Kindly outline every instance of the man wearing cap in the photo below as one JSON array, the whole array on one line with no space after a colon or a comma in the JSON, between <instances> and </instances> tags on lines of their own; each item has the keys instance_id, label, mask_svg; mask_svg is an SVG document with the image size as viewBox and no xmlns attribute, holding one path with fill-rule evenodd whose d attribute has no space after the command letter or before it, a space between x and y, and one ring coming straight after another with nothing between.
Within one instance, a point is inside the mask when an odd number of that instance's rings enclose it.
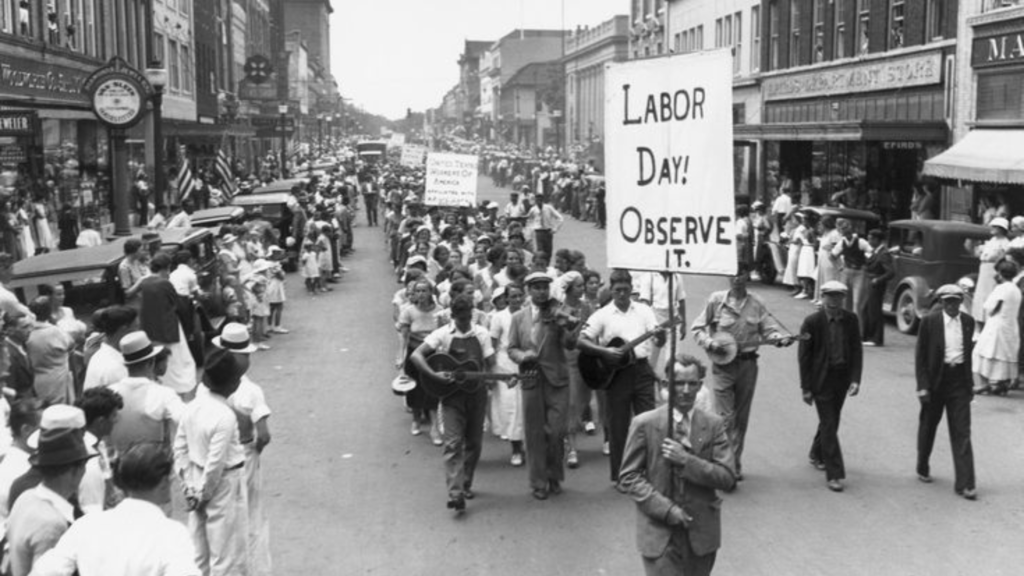
<instances>
[{"instance_id":1,"label":"man wearing cap","mask_svg":"<svg viewBox=\"0 0 1024 576\"><path fill-rule=\"evenodd\" d=\"M181 523L166 517L162 509L170 500L172 461L169 452L151 444L140 444L121 454L113 473L115 483L125 491L126 498L114 508L81 518L66 531L54 547L41 557L33 568L33 575L46 576L135 576L154 574L186 576L197 576L201 573L195 562L195 550L187 530Z\"/></svg>"},{"instance_id":2,"label":"man wearing cap","mask_svg":"<svg viewBox=\"0 0 1024 576\"><path fill-rule=\"evenodd\" d=\"M713 364L710 389L713 393L713 404L717 413L724 419L736 460L737 481L743 480L741 459L758 373L758 351L760 344L766 342L780 347L789 346L794 341L769 312L760 297L748 291L749 269L741 266L730 280L730 289L712 293L702 311L698 314L691 327L695 342L710 353L722 352L722 346L714 336L719 332L728 332L736 341L738 353L735 358L725 364Z\"/></svg>"},{"instance_id":3,"label":"man wearing cap","mask_svg":"<svg viewBox=\"0 0 1024 576\"><path fill-rule=\"evenodd\" d=\"M849 289L842 282L828 281L821 288L823 308L811 314L803 321L798 356L803 402L816 407L819 423L809 454L810 463L819 470L825 470L827 487L834 492L842 492L845 469L837 432L846 396L856 396L859 392L862 371L863 353L859 323L856 315L841 307Z\"/></svg>"},{"instance_id":4,"label":"man wearing cap","mask_svg":"<svg viewBox=\"0 0 1024 576\"><path fill-rule=\"evenodd\" d=\"M162 346L155 346L143 330L126 334L121 341L122 356L129 376L109 387L123 398L123 406L110 433L110 442L117 452L123 452L135 443L154 443L166 448L170 447L173 428L180 420L184 411L184 405L179 395L169 388L156 382L155 367L157 358L166 352Z\"/></svg>"},{"instance_id":5,"label":"man wearing cap","mask_svg":"<svg viewBox=\"0 0 1024 576\"><path fill-rule=\"evenodd\" d=\"M7 528L7 537L10 549L11 571L12 576L27 576L32 570L34 564L45 552L53 548L74 520L74 508L69 500L76 494L85 471L86 461L96 455L87 449L82 429L61 428L42 432L39 438L37 451L30 459L30 463L39 470L43 478L41 484L23 494L13 506Z\"/></svg>"},{"instance_id":6,"label":"man wearing cap","mask_svg":"<svg viewBox=\"0 0 1024 576\"><path fill-rule=\"evenodd\" d=\"M973 396L972 360L975 319L960 310L964 292L956 285L948 284L938 288L936 295L942 303L941 309L933 311L922 319L917 340L915 358L917 382L917 395L921 405L918 430L916 471L920 482L932 483L929 461L937 428L946 412L955 473L954 489L957 494L969 500L976 499L976 491L971 431L971 403Z\"/></svg>"},{"instance_id":7,"label":"man wearing cap","mask_svg":"<svg viewBox=\"0 0 1024 576\"><path fill-rule=\"evenodd\" d=\"M207 361L203 382L209 393L198 394L186 407L174 440L174 469L183 482L189 514L188 525L196 551L196 561L203 573L211 576L246 575L252 573L248 550L249 524L246 484L243 471L245 458L241 443L237 417L227 401L240 385L245 366L233 354L224 350L216 350Z\"/></svg>"},{"instance_id":8,"label":"man wearing cap","mask_svg":"<svg viewBox=\"0 0 1024 576\"><path fill-rule=\"evenodd\" d=\"M868 256L873 251L870 243L856 234L850 221L844 218L839 218L836 222L836 227L841 237L832 250L832 256L841 262L840 279L849 289L845 305L847 310L854 312L859 318L861 333L864 334L864 312L868 296L869 285L865 268Z\"/></svg>"},{"instance_id":9,"label":"man wearing cap","mask_svg":"<svg viewBox=\"0 0 1024 576\"><path fill-rule=\"evenodd\" d=\"M535 377L522 381L523 412L527 462L532 495L542 501L550 494L561 494L561 483L564 479L564 446L567 424L569 397L569 377L566 350L575 348L575 325L555 299L551 298L550 289L553 278L543 272L534 272L526 277L525 282L530 299L530 304L514 314L509 334L509 358L523 369L536 371Z\"/></svg>"},{"instance_id":10,"label":"man wearing cap","mask_svg":"<svg viewBox=\"0 0 1024 576\"><path fill-rule=\"evenodd\" d=\"M447 507L461 514L465 509L465 500L475 497L472 486L476 466L480 458L487 399L487 389L481 386L475 392L456 391L442 399L443 445L448 497ZM435 352L447 354L459 362L473 361L485 371L492 371L495 363L495 354L488 330L473 322L474 303L470 295L458 295L451 304L451 322L430 333L410 357L420 374L435 381L452 383L452 375L437 372L427 364L426 358Z\"/></svg>"},{"instance_id":11,"label":"man wearing cap","mask_svg":"<svg viewBox=\"0 0 1024 576\"><path fill-rule=\"evenodd\" d=\"M518 191L513 190L509 196L509 201L506 205L503 211L503 215L507 218L526 218L527 212L520 199L520 196Z\"/></svg>"}]
</instances>

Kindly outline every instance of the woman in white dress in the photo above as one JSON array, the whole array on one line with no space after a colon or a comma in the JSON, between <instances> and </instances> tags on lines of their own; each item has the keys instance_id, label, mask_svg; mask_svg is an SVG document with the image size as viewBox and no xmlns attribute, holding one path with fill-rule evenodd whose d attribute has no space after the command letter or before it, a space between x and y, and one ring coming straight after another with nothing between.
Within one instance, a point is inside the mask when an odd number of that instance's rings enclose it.
<instances>
[{"instance_id":1,"label":"woman in white dress","mask_svg":"<svg viewBox=\"0 0 1024 576\"><path fill-rule=\"evenodd\" d=\"M842 236L836 227L835 219L830 216L825 216L820 223L820 234L817 265L818 269L813 302L820 302L820 288L827 282L834 280L839 280L840 272L840 262L832 254L832 250L840 240Z\"/></svg>"},{"instance_id":2,"label":"woman in white dress","mask_svg":"<svg viewBox=\"0 0 1024 576\"><path fill-rule=\"evenodd\" d=\"M804 229L803 220L803 214L795 210L786 221L796 225L787 233L789 239L787 264L783 276L783 284L793 288L791 295L796 296L802 291L802 287L800 283L797 275L800 252L802 246L800 239Z\"/></svg>"},{"instance_id":3,"label":"woman in white dress","mask_svg":"<svg viewBox=\"0 0 1024 576\"><path fill-rule=\"evenodd\" d=\"M38 247L53 250L55 246L48 216L46 205L41 197L37 197L35 202L31 205L34 229Z\"/></svg>"},{"instance_id":4,"label":"woman in white dress","mask_svg":"<svg viewBox=\"0 0 1024 576\"><path fill-rule=\"evenodd\" d=\"M36 245L33 239L32 228L32 222L28 211L32 207L26 200L19 208L17 212L17 217L19 228L19 240L22 251L27 259L35 255Z\"/></svg>"},{"instance_id":5,"label":"woman in white dress","mask_svg":"<svg viewBox=\"0 0 1024 576\"><path fill-rule=\"evenodd\" d=\"M802 289L794 298L799 299L812 299L814 294L814 286L817 275L816 255L815 251L816 239L815 227L809 216L805 216L805 224L799 228L800 251L797 267L797 277Z\"/></svg>"},{"instance_id":6,"label":"woman in white dress","mask_svg":"<svg viewBox=\"0 0 1024 576\"><path fill-rule=\"evenodd\" d=\"M1008 237L1009 223L1004 218L994 218L989 224L991 228L991 238L975 250L976 254L980 259L978 278L973 299L973 307L970 315L977 319L984 319L983 307L996 284L995 277L995 266L1006 254L1009 249L1010 241Z\"/></svg>"},{"instance_id":7,"label":"woman in white dress","mask_svg":"<svg viewBox=\"0 0 1024 576\"><path fill-rule=\"evenodd\" d=\"M1017 379L1018 371L1018 353L1020 342L1018 318L1022 298L1021 291L1013 281L1019 269L1012 261L1003 259L995 266L994 281L998 282L983 303L983 315L978 319L983 325L975 346L972 360L974 372L981 378L982 384L975 392L981 394L1005 395L1009 384Z\"/></svg>"},{"instance_id":8,"label":"woman in white dress","mask_svg":"<svg viewBox=\"0 0 1024 576\"><path fill-rule=\"evenodd\" d=\"M524 451L523 447L524 435L521 391L518 386L510 387L508 381L499 381L496 385L498 410L499 414L492 416L492 423L496 426L502 426L495 432L502 438L510 441L512 453L510 461L513 466L522 466L524 462ZM496 359L495 371L499 373L515 373L519 369L508 356L508 349L512 315L520 310L525 300L525 292L521 285L511 284L495 290L494 295L504 292L503 296L507 301L508 305L505 309L493 314L491 319L490 332L495 351Z\"/></svg>"}]
</instances>

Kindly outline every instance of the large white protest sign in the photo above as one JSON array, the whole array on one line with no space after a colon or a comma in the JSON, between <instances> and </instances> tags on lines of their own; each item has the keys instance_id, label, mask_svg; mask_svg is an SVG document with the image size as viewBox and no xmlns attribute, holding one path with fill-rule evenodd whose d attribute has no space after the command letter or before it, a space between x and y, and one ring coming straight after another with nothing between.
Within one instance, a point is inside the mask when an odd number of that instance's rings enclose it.
<instances>
[{"instance_id":1,"label":"large white protest sign","mask_svg":"<svg viewBox=\"0 0 1024 576\"><path fill-rule=\"evenodd\" d=\"M427 150L425 146L412 144L405 144L402 148L401 163L403 166L412 167L418 167L423 166Z\"/></svg>"},{"instance_id":2,"label":"large white protest sign","mask_svg":"<svg viewBox=\"0 0 1024 576\"><path fill-rule=\"evenodd\" d=\"M726 275L735 274L737 263L734 223L732 100L732 56L726 49L706 52L608 65L606 72L606 95L607 260L609 267L647 270Z\"/></svg>"},{"instance_id":3,"label":"large white protest sign","mask_svg":"<svg viewBox=\"0 0 1024 576\"><path fill-rule=\"evenodd\" d=\"M478 158L474 155L466 155L442 153L428 153L426 163L426 181L424 203L429 206L472 206L476 203Z\"/></svg>"},{"instance_id":4,"label":"large white protest sign","mask_svg":"<svg viewBox=\"0 0 1024 576\"><path fill-rule=\"evenodd\" d=\"M406 138L404 133L392 133L389 140L388 144L389 148L399 148L403 146L406 142Z\"/></svg>"}]
</instances>

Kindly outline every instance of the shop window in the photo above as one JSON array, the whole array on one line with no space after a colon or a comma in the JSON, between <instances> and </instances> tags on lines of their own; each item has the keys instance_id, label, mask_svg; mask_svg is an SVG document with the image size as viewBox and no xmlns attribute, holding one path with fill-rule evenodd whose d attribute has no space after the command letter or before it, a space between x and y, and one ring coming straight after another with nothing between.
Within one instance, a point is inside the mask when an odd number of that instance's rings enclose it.
<instances>
[{"instance_id":1,"label":"shop window","mask_svg":"<svg viewBox=\"0 0 1024 576\"><path fill-rule=\"evenodd\" d=\"M869 0L856 0L857 9L856 52L857 56L869 54L870 42L869 30L870 28L870 4Z\"/></svg>"},{"instance_id":2,"label":"shop window","mask_svg":"<svg viewBox=\"0 0 1024 576\"><path fill-rule=\"evenodd\" d=\"M780 65L779 58L779 13L777 0L774 0L769 3L769 40L770 44L769 51L769 69L774 70L779 69Z\"/></svg>"},{"instance_id":3,"label":"shop window","mask_svg":"<svg viewBox=\"0 0 1024 576\"><path fill-rule=\"evenodd\" d=\"M824 48L825 36L825 0L814 0L812 6L813 12L812 16L813 24L813 50L812 59L816 63L825 61L825 52Z\"/></svg>"},{"instance_id":4,"label":"shop window","mask_svg":"<svg viewBox=\"0 0 1024 576\"><path fill-rule=\"evenodd\" d=\"M890 10L889 49L895 49L902 48L905 44L905 0L890 0Z\"/></svg>"},{"instance_id":5,"label":"shop window","mask_svg":"<svg viewBox=\"0 0 1024 576\"><path fill-rule=\"evenodd\" d=\"M801 32L800 28L801 20L801 14L800 9L801 0L790 0L790 33L789 56L789 67L796 67L800 65L801 42Z\"/></svg>"},{"instance_id":6,"label":"shop window","mask_svg":"<svg viewBox=\"0 0 1024 576\"><path fill-rule=\"evenodd\" d=\"M834 40L833 59L840 59L846 56L847 37L846 16L846 0L834 0Z\"/></svg>"},{"instance_id":7,"label":"shop window","mask_svg":"<svg viewBox=\"0 0 1024 576\"><path fill-rule=\"evenodd\" d=\"M760 68L761 56L760 52L761 48L761 33L760 10L760 6L755 6L751 8L751 19L750 24L751 28L751 51L750 55L751 63L751 72L759 72Z\"/></svg>"},{"instance_id":8,"label":"shop window","mask_svg":"<svg viewBox=\"0 0 1024 576\"><path fill-rule=\"evenodd\" d=\"M945 4L944 0L927 0L926 11L926 33L925 38L926 42L940 40L943 38L943 31Z\"/></svg>"}]
</instances>

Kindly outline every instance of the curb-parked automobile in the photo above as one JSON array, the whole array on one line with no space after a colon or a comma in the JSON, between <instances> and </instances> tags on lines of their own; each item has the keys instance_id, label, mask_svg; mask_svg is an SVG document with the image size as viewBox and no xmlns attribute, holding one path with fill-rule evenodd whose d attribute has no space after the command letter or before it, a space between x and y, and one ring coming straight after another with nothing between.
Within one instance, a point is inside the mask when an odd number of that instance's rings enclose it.
<instances>
[{"instance_id":1,"label":"curb-parked automobile","mask_svg":"<svg viewBox=\"0 0 1024 576\"><path fill-rule=\"evenodd\" d=\"M893 256L894 277L887 287L883 302L883 309L889 315L895 316L896 324L901 333L912 334L916 333L921 319L930 309L934 299L934 291L942 285L953 283L978 271L980 261L971 249L973 245L986 241L991 236L990 227L970 223L936 220L899 220L890 223L888 230L888 248Z\"/></svg>"}]
</instances>

